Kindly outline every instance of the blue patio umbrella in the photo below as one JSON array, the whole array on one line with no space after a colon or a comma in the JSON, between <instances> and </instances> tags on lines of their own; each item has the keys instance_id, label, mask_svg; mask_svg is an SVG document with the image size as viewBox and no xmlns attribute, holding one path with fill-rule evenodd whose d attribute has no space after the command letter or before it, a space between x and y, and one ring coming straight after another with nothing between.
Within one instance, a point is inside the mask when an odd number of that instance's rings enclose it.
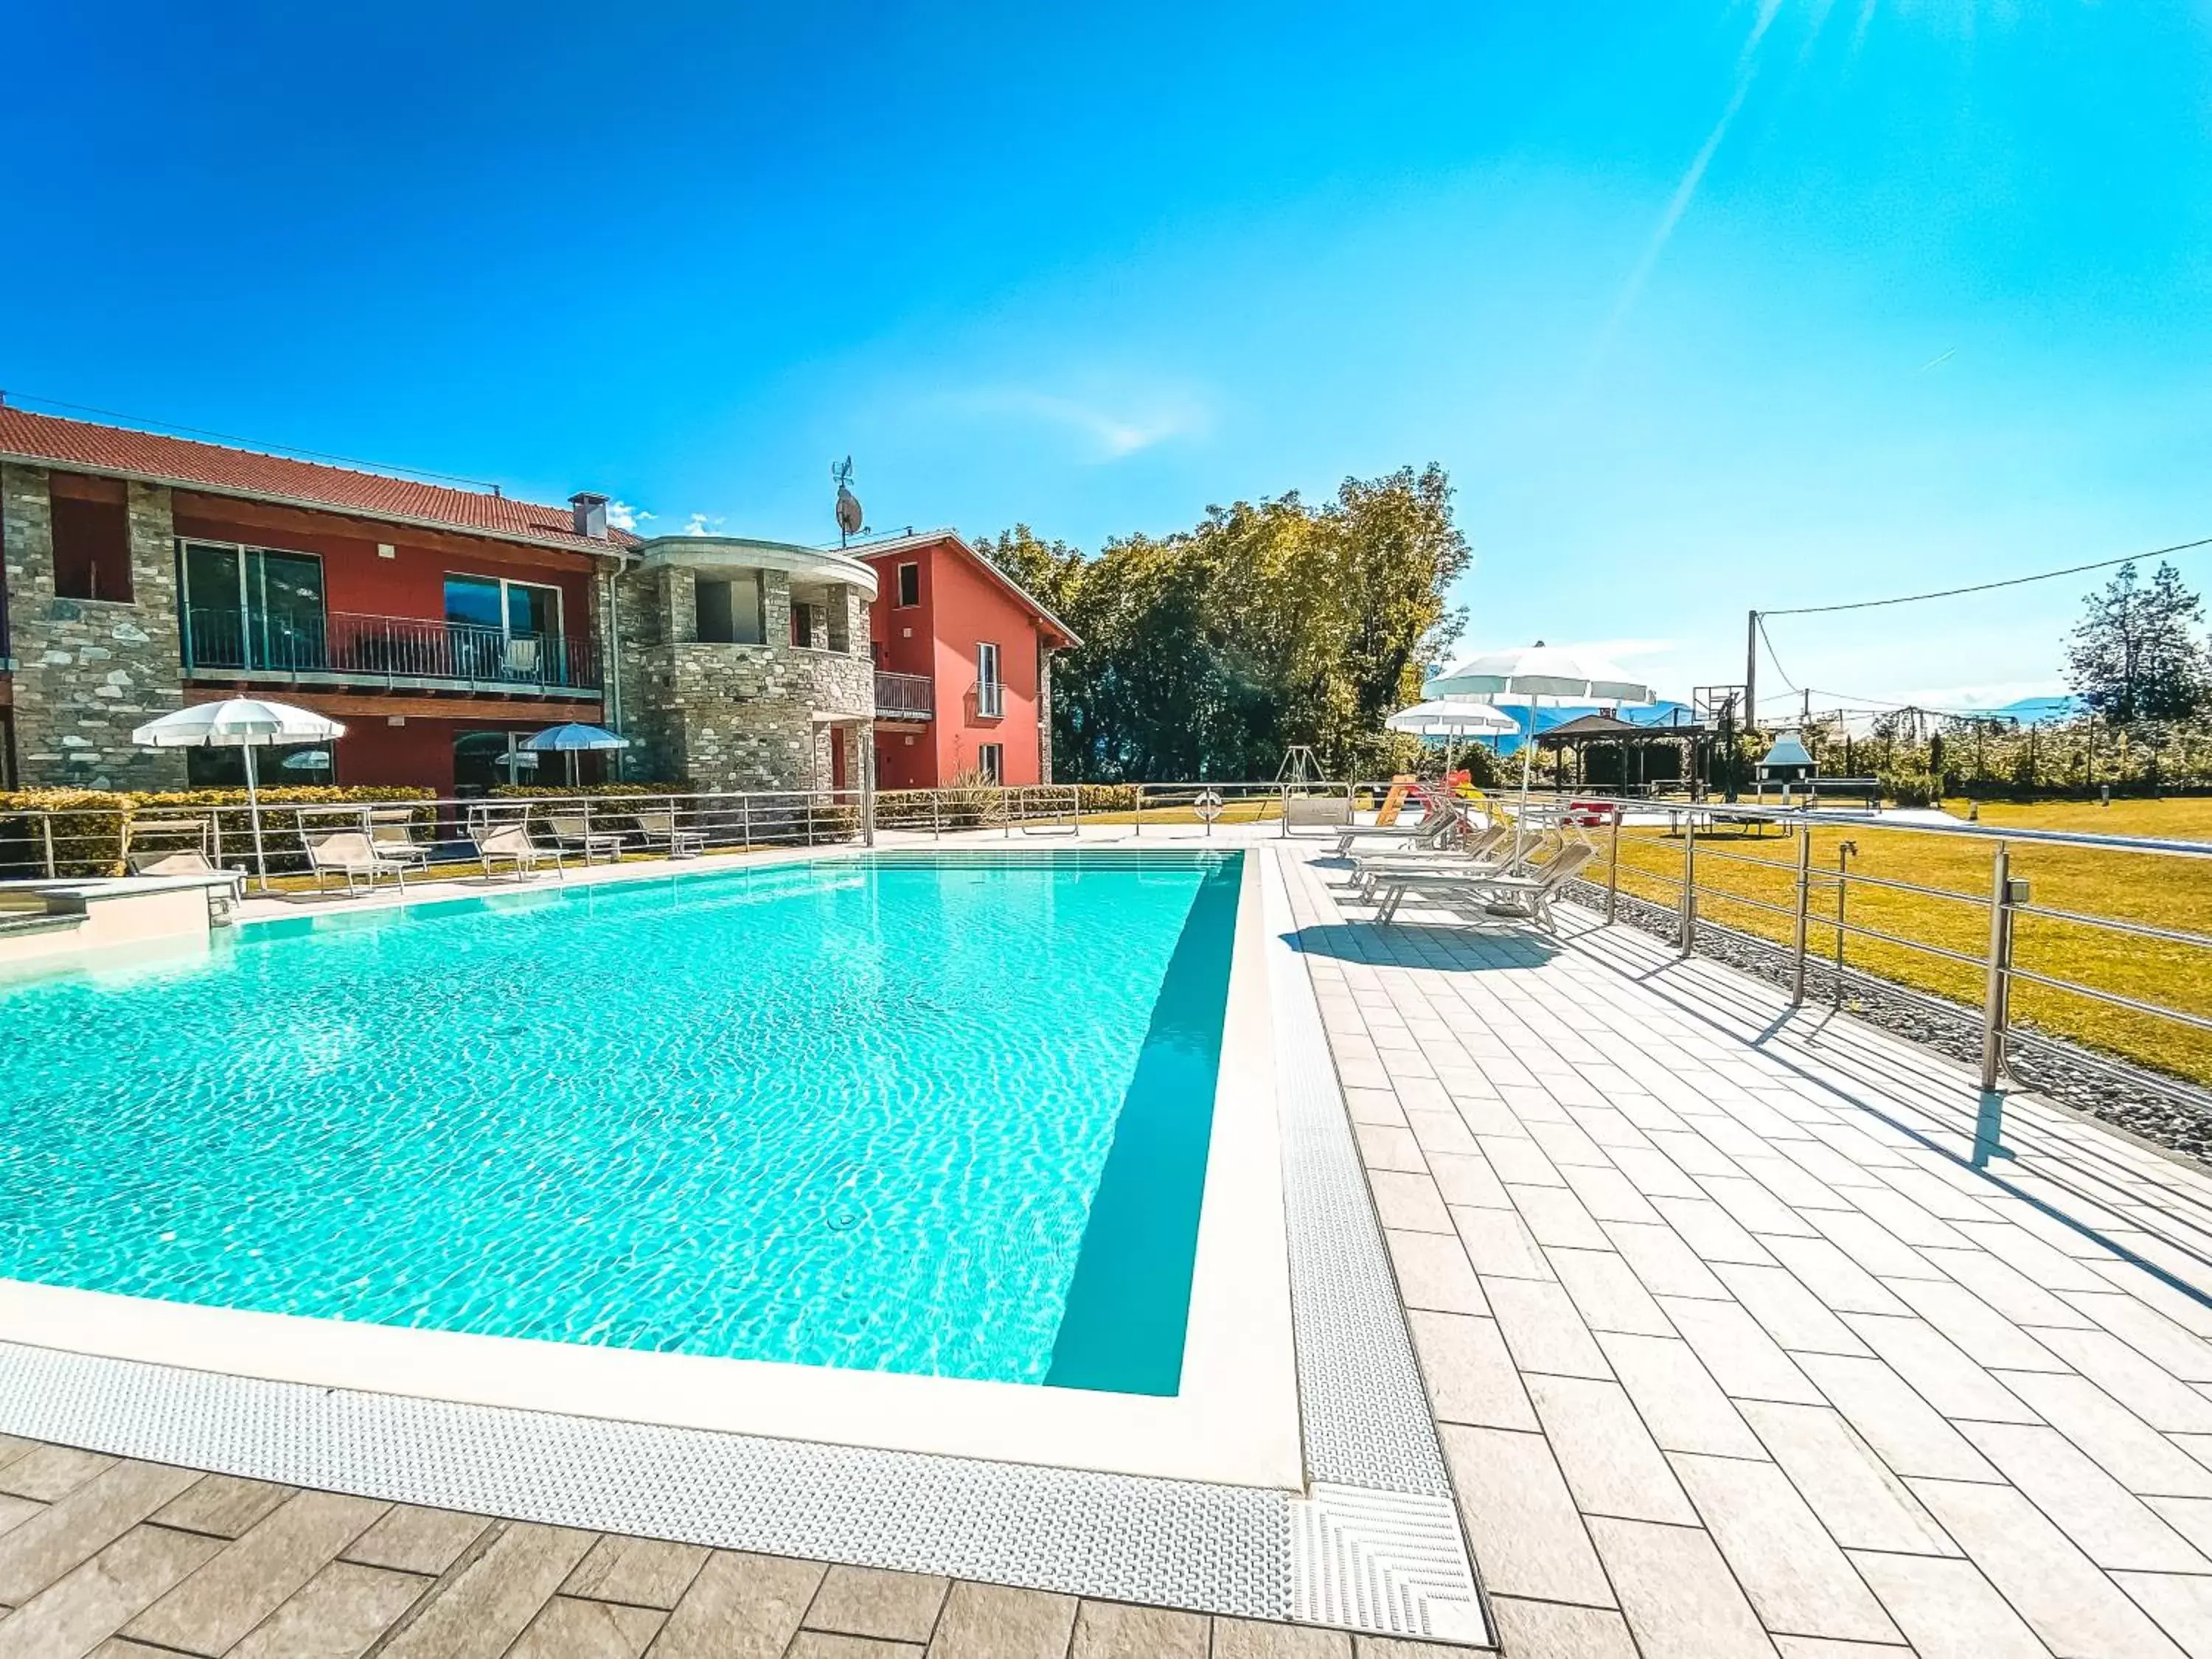
<instances>
[{"instance_id":1,"label":"blue patio umbrella","mask_svg":"<svg viewBox=\"0 0 2212 1659\"><path fill-rule=\"evenodd\" d=\"M518 748L534 752L561 752L568 755L568 781L573 786L577 781L575 754L585 751L619 750L629 747L629 740L603 727L584 723L568 722L538 732L522 740Z\"/></svg>"}]
</instances>

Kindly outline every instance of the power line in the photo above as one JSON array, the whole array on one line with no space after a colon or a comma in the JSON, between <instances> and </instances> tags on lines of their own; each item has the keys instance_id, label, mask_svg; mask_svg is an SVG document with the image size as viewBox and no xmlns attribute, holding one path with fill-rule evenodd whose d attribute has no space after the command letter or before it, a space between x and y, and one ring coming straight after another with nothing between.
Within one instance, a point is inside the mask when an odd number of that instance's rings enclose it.
<instances>
[{"instance_id":1,"label":"power line","mask_svg":"<svg viewBox=\"0 0 2212 1659\"><path fill-rule=\"evenodd\" d=\"M2212 546L2212 536L2142 552L2014 578L1948 589L1873 600L1760 611L1761 617L1832 613L1888 606L1959 596L2021 586L2064 576L2086 573Z\"/></svg>"},{"instance_id":2,"label":"power line","mask_svg":"<svg viewBox=\"0 0 2212 1659\"><path fill-rule=\"evenodd\" d=\"M1765 647L1768 659L1791 695L1802 695L1802 690L1791 681L1780 663L1766 629L1764 613L1759 613L1757 625L1760 639Z\"/></svg>"},{"instance_id":3,"label":"power line","mask_svg":"<svg viewBox=\"0 0 2212 1659\"><path fill-rule=\"evenodd\" d=\"M244 437L185 426L91 406L85 406L10 391L6 395L20 402L123 421L167 432L236 444L267 453L468 486L498 495L500 487L491 482L305 449L276 445Z\"/></svg>"}]
</instances>

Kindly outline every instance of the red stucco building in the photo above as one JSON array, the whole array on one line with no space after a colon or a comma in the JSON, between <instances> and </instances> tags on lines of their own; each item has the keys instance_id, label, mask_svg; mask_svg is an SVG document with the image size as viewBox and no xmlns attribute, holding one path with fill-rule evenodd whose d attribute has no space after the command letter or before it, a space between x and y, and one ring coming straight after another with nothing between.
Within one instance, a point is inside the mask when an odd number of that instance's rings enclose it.
<instances>
[{"instance_id":1,"label":"red stucco building","mask_svg":"<svg viewBox=\"0 0 2212 1659\"><path fill-rule=\"evenodd\" d=\"M872 542L853 550L877 572L878 591L870 633L878 675L875 745L879 788L938 787L960 777L981 775L1010 785L1051 782L1050 656L1079 643L1066 625L951 530L933 530Z\"/></svg>"}]
</instances>

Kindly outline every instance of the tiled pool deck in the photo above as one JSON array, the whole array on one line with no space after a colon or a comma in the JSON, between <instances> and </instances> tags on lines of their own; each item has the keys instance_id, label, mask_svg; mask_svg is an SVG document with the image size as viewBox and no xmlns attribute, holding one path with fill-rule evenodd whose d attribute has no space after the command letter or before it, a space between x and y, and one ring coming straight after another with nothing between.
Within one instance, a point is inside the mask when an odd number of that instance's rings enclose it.
<instances>
[{"instance_id":1,"label":"tiled pool deck","mask_svg":"<svg viewBox=\"0 0 2212 1659\"><path fill-rule=\"evenodd\" d=\"M1337 908L1334 866L1297 842L1285 863L1302 947L1358 1133L1474 1554L1507 1654L1548 1659L1842 1659L2212 1655L2212 1179L2021 1095L1991 1124L1968 1075L1923 1051L1819 1010L1791 1013L1770 988L1566 910L1560 938L1421 922L1380 931ZM1425 1659L1447 1649L422 1510L0 1439L0 1656L708 1655L757 1659L1082 1656L1084 1659Z\"/></svg>"}]
</instances>

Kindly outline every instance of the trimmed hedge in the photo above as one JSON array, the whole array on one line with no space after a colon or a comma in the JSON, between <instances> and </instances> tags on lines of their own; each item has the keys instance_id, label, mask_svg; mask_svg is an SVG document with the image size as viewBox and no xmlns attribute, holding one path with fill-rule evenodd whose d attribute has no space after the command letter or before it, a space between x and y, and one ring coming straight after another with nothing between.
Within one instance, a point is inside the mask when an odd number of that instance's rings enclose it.
<instances>
[{"instance_id":1,"label":"trimmed hedge","mask_svg":"<svg viewBox=\"0 0 2212 1659\"><path fill-rule=\"evenodd\" d=\"M40 814L66 814L52 821L54 875L68 877L107 877L124 871L124 830L126 820L202 816L215 807L220 863L232 866L251 859L252 823L242 787L169 792L114 792L59 788L0 792L0 875L33 878L46 874L47 827ZM416 787L294 786L260 790L264 854L276 862L305 858L296 821L286 808L306 805L367 805L435 800L435 791ZM428 824L434 816L427 805L415 813L415 823Z\"/></svg>"}]
</instances>

